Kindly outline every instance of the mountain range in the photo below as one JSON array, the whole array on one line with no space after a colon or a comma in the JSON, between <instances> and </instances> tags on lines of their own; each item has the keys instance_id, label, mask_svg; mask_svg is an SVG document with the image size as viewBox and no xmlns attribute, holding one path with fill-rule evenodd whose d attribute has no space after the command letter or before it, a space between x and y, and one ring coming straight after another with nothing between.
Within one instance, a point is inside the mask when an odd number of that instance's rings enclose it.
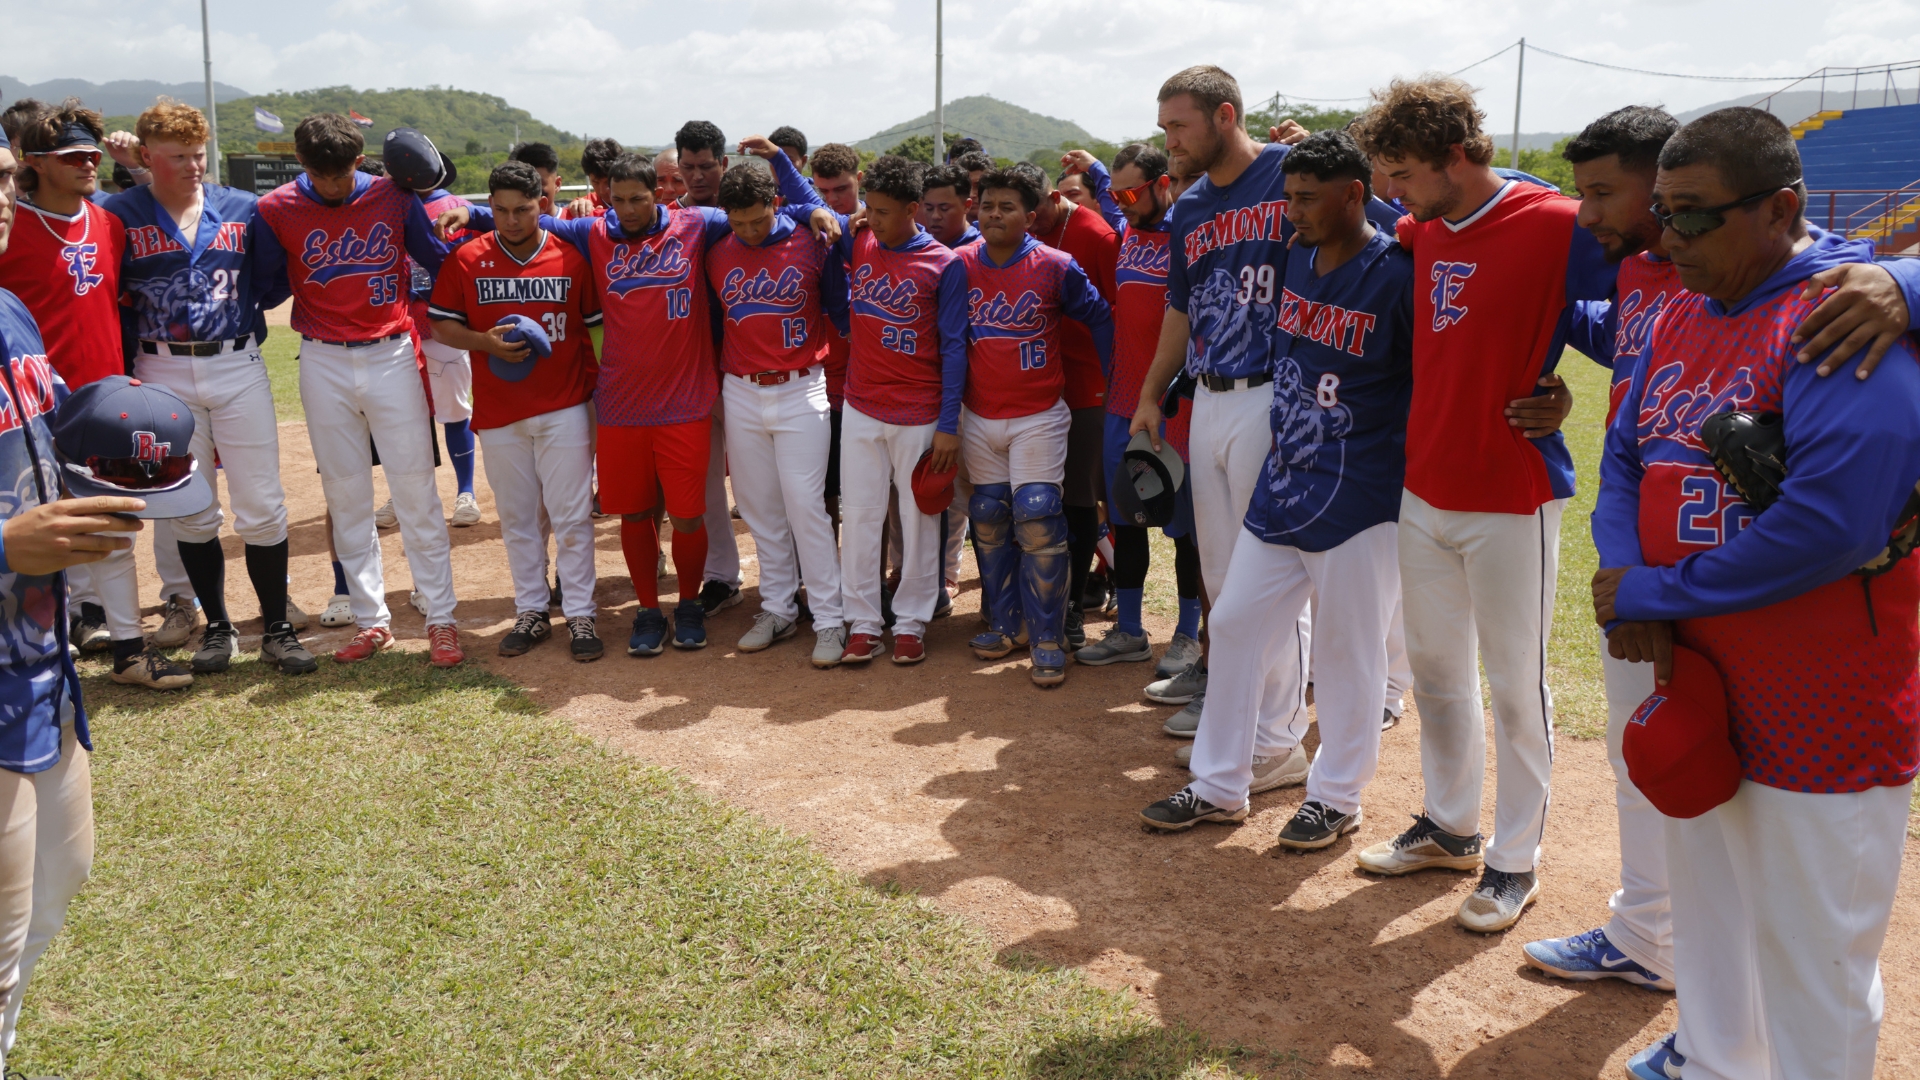
<instances>
[{"instance_id":1,"label":"mountain range","mask_svg":"<svg viewBox=\"0 0 1920 1080\"><path fill-rule=\"evenodd\" d=\"M68 97L77 97L105 115L137 114L163 95L205 108L205 86L199 82L170 84L152 80L115 80L100 84L81 79L57 79L31 84L0 74L0 101L9 102L25 97L34 97L54 104ZM246 90L215 80L214 87L216 104L247 96Z\"/></svg>"},{"instance_id":2,"label":"mountain range","mask_svg":"<svg viewBox=\"0 0 1920 1080\"><path fill-rule=\"evenodd\" d=\"M1067 142L1090 145L1098 141L1077 123L1043 115L984 94L947 101L943 118L946 131L979 138L990 155L1018 160L1035 151L1053 148ZM855 149L870 153L883 153L912 135L932 135L935 114L930 111L918 117L899 123L854 144Z\"/></svg>"}]
</instances>

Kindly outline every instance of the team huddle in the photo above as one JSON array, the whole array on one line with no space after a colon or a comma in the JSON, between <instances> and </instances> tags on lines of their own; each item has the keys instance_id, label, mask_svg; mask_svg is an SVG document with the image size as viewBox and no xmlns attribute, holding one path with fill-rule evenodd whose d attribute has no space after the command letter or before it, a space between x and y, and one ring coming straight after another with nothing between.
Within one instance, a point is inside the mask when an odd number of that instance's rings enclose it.
<instances>
[{"instance_id":1,"label":"team huddle","mask_svg":"<svg viewBox=\"0 0 1920 1080\"><path fill-rule=\"evenodd\" d=\"M316 670L287 591L287 520L262 314L291 298L307 431L326 498L336 587L322 624L355 627L334 661L361 662L393 644L378 531L399 528L434 666L462 663L448 528L476 523L475 446L498 514L517 616L498 651L521 656L554 636L558 607L574 660L600 660L593 518L614 515L637 606L626 649L636 659L708 645L708 618L742 599L729 497L754 540L761 606L737 649L765 651L811 625L813 667L923 660L929 622L951 611L969 537L981 584L980 660L1024 655L1036 685L1059 686L1073 664L1155 663L1148 699L1184 707L1164 723L1193 781L1139 814L1150 831L1246 820L1254 794L1304 784L1305 801L1277 837L1281 850L1324 850L1362 826L1365 793L1409 688L1418 706L1424 801L1405 832L1354 853L1364 872L1478 871L1457 922L1483 934L1510 929L1537 898L1555 755L1547 658L1563 516L1577 479L1560 427L1573 401L1554 369L1567 345L1613 370L1594 539L1623 866L1606 927L1525 946L1530 964L1567 980L1615 978L1680 995L1680 1026L1629 1063L1641 1077L1871 1077L1882 1007L1879 971L1920 749L1920 562L1887 555L1920 478L1920 371L1913 345L1920 265L1873 263L1871 247L1809 226L1793 137L1766 112L1726 108L1682 126L1659 108L1624 107L1596 120L1567 146L1579 198L1493 162L1470 88L1447 77L1394 80L1347 129L1252 138L1233 77L1206 65L1170 77L1159 91L1159 146L1004 167L965 139L938 165L809 144L791 127L729 145L714 124L694 120L653 158L595 139L581 157L591 192L561 205L558 158L535 143L489 173L484 202L455 196L452 164L417 130L389 132L375 162L349 118L320 113L294 132L303 176L259 198L207 180L205 118L164 101L112 136L79 104L20 103L5 114L23 191L0 262L0 322L15 427L32 410L14 382L41 371L61 396L95 384L160 387L192 415L191 440L134 439L146 480L218 462L265 626L260 655L289 675ZM155 525L164 625L145 636L130 548L68 571L74 646L112 651L115 681L168 690L226 669L236 655L218 502ZM1141 615L1153 527L1173 539L1180 621L1157 654ZM1726 416L1778 432L1776 490L1761 500L1725 464ZM1482 670L1490 692L1497 776L1492 832L1480 830L1486 757ZM133 187L96 198L103 152L128 166ZM458 481L450 520L433 479L442 440ZM104 456L63 466L117 491ZM164 654L189 639L198 605L206 626L187 666ZM1111 629L1089 641L1087 611L1112 610ZM1827 377L1864 350L1856 380ZM659 595L669 558L679 596ZM392 498L375 506L376 464Z\"/></svg>"}]
</instances>

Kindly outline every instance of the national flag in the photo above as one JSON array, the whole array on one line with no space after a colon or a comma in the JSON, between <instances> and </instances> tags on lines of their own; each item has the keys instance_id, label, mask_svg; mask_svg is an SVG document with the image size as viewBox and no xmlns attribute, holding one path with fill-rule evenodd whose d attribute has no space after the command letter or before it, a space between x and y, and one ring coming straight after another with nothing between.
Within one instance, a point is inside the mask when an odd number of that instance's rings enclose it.
<instances>
[{"instance_id":1,"label":"national flag","mask_svg":"<svg viewBox=\"0 0 1920 1080\"><path fill-rule=\"evenodd\" d=\"M374 123L372 119L361 114L354 110L350 109L349 116L352 122L358 126L365 128L372 128Z\"/></svg>"},{"instance_id":2,"label":"national flag","mask_svg":"<svg viewBox=\"0 0 1920 1080\"><path fill-rule=\"evenodd\" d=\"M262 131L273 133L280 133L285 131L284 124L278 116L256 105L253 110L255 127Z\"/></svg>"}]
</instances>

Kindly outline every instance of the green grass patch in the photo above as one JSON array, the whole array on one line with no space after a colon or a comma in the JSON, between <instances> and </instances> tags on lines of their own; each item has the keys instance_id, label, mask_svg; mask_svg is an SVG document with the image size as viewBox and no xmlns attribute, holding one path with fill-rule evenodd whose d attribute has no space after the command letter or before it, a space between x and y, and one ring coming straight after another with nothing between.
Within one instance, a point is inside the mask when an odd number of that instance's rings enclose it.
<instances>
[{"instance_id":1,"label":"green grass patch","mask_svg":"<svg viewBox=\"0 0 1920 1080\"><path fill-rule=\"evenodd\" d=\"M977 931L912 896L866 886L832 868L801 841L704 797L671 772L637 764L579 738L505 682L477 669L434 672L416 655L393 655L292 680L249 661L185 694L159 695L114 686L90 662L86 689L93 713L99 854L94 875L34 979L12 1064L71 1077L755 1077L840 1076L1179 1077L1220 1075L1248 1057L1187 1030L1158 1028L1132 1011L1129 996L1093 988L1082 975L999 956Z\"/></svg>"},{"instance_id":2,"label":"green grass patch","mask_svg":"<svg viewBox=\"0 0 1920 1080\"><path fill-rule=\"evenodd\" d=\"M277 422L301 422L304 418L299 391L298 352L300 337L287 327L272 328L261 350L272 386Z\"/></svg>"},{"instance_id":3,"label":"green grass patch","mask_svg":"<svg viewBox=\"0 0 1920 1080\"><path fill-rule=\"evenodd\" d=\"M1548 651L1549 683L1553 696L1557 732L1579 738L1604 738L1607 724L1606 698L1600 659L1600 637L1593 615L1591 580L1599 566L1590 521L1599 484L1599 465L1612 372L1569 350L1557 368L1575 394L1575 410L1562 428L1576 467L1577 491L1563 512L1560 536L1560 558L1554 623Z\"/></svg>"}]
</instances>

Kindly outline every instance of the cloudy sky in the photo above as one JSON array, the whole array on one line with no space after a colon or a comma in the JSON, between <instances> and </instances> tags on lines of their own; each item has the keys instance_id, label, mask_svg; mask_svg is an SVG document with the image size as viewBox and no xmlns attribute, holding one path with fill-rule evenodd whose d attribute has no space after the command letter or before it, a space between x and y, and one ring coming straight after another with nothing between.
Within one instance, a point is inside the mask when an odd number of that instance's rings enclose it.
<instances>
[{"instance_id":1,"label":"cloudy sky","mask_svg":"<svg viewBox=\"0 0 1920 1080\"><path fill-rule=\"evenodd\" d=\"M816 142L859 138L929 109L933 98L933 0L726 0L704 3L547 4L525 0L307 0L295 4L210 0L216 78L255 92L345 84L374 88L438 84L494 93L567 130L659 143L685 119L705 116L735 135L793 122ZM950 0L946 5L946 97L988 93L1114 138L1150 131L1158 82L1188 63L1215 62L1237 75L1249 100L1283 93L1331 98L1356 96L1395 74L1463 67L1525 35L1531 44L1601 62L1687 73L1765 76L1920 58L1920 0L1837 0L1821 5L1765 0L1620 0L1612 5L1575 0L1382 0L1376 3L1093 0ZM29 82L58 77L198 80L201 71L200 14L195 0L64 0L57 4L10 4L7 38L15 44L72 39L74 26L86 26L87 49L15 47L0 70ZM1780 85L1690 82L1604 71L1529 52L1523 129L1571 130L1613 105L1648 101L1682 109ZM1513 124L1514 54L1471 70L1496 132ZM1920 89L1909 71L1901 76L1909 102Z\"/></svg>"}]
</instances>

